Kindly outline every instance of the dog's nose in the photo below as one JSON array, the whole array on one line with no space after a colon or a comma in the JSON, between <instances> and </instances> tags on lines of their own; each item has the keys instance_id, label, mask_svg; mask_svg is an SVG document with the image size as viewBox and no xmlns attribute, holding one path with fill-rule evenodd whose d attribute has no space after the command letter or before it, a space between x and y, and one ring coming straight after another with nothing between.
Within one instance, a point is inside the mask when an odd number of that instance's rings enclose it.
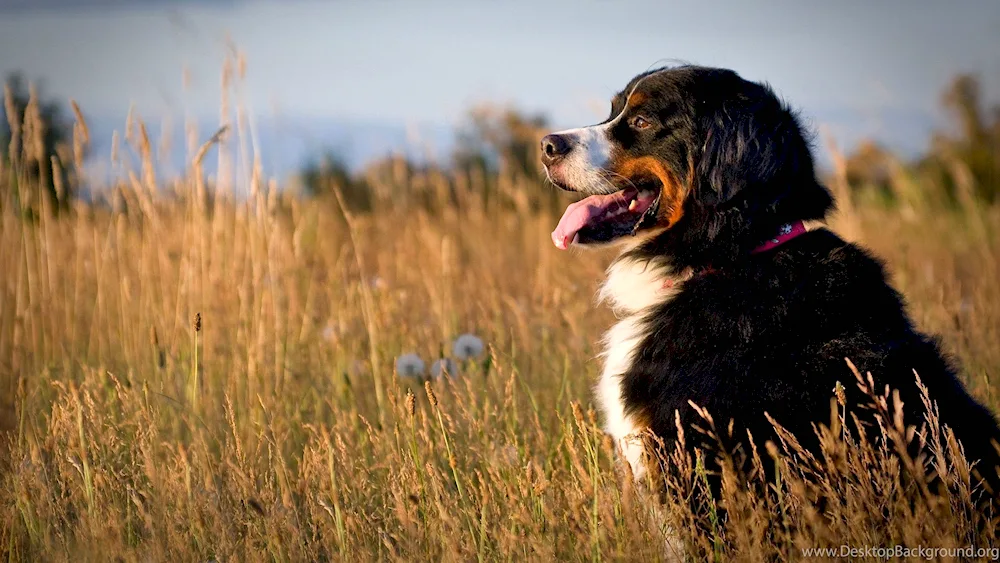
<instances>
[{"instance_id":1,"label":"dog's nose","mask_svg":"<svg viewBox=\"0 0 1000 563\"><path fill-rule=\"evenodd\" d=\"M544 137L541 142L541 149L542 153L541 160L547 166L551 165L557 161L571 150L572 146L569 141L565 136L554 134L549 134Z\"/></svg>"}]
</instances>

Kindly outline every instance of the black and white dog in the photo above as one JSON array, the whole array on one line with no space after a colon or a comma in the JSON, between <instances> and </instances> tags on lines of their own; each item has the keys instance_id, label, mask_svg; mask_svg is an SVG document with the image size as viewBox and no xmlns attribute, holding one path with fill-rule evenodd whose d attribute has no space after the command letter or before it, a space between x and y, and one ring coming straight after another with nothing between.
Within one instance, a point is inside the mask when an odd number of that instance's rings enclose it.
<instances>
[{"instance_id":1,"label":"black and white dog","mask_svg":"<svg viewBox=\"0 0 1000 563\"><path fill-rule=\"evenodd\" d=\"M939 408L941 421L953 428L970 461L977 460L983 489L997 491L998 427L993 415L966 392L935 340L915 330L899 295L888 283L879 260L824 228L806 229L804 223L822 220L833 207L832 195L817 179L809 146L794 115L767 86L745 80L731 70L685 66L639 74L612 100L609 119L597 125L550 134L542 140L542 159L552 184L588 196L568 207L551 236L557 248L618 243L622 251L610 266L601 293L620 319L605 335L604 368L596 390L608 433L616 439L637 477L645 472L641 433L651 431L669 447L676 439L675 412L684 428L703 423L688 401L706 409L723 428L732 420L737 438L751 432L755 440L776 439L765 412L809 447L817 448L813 425L830 423L832 391L838 381L845 384L849 404L866 402L844 360L849 357L861 372L871 371L878 389L888 386L899 391L908 423L919 424L925 416L914 375L916 369ZM705 447L689 439L689 447Z\"/></svg>"}]
</instances>

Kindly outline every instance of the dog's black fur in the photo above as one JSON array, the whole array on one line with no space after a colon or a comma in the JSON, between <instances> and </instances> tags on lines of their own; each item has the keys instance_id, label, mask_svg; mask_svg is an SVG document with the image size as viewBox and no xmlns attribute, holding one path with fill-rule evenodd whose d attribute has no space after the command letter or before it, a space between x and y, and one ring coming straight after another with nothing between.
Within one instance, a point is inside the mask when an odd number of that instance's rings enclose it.
<instances>
[{"instance_id":1,"label":"dog's black fur","mask_svg":"<svg viewBox=\"0 0 1000 563\"><path fill-rule=\"evenodd\" d=\"M899 293L888 283L881 262L856 244L848 243L826 229L812 230L766 252L750 252L788 222L824 218L834 205L830 193L817 179L809 144L796 117L768 86L748 81L729 70L687 66L638 75L613 102L612 117L622 112L631 91L642 92L641 112L658 123L651 131L635 131L624 118L610 131L617 159L651 156L664 163L684 188L680 218L625 252L627 256L665 261L677 271L690 267L695 273L674 297L647 314L648 327L623 381L622 392L626 409L669 446L676 441L675 411L685 429L705 425L688 401L705 408L721 428L733 420L737 439L749 430L759 443L776 437L765 413L798 437L807 448L818 448L813 425L830 423L832 391L838 381L847 389L848 410L863 412L858 403L866 402L844 360L848 357L862 373L871 372L879 392L886 385L900 392L906 422L919 425L925 414L914 376L915 369L939 408L941 422L951 427L993 492L999 490L996 467L1000 460L993 442L1000 439L1000 430L993 415L966 392L936 340L915 329ZM687 434L690 448L707 446Z\"/></svg>"}]
</instances>

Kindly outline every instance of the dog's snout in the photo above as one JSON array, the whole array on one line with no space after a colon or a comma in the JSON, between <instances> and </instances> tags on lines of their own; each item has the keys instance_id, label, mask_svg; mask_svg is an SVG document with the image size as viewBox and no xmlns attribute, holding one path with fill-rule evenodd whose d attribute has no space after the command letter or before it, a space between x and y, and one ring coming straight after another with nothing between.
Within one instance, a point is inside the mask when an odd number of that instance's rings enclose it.
<instances>
[{"instance_id":1,"label":"dog's snout","mask_svg":"<svg viewBox=\"0 0 1000 563\"><path fill-rule=\"evenodd\" d=\"M549 134L544 137L541 142L542 162L547 166L554 163L569 152L573 146L570 141L565 135Z\"/></svg>"}]
</instances>

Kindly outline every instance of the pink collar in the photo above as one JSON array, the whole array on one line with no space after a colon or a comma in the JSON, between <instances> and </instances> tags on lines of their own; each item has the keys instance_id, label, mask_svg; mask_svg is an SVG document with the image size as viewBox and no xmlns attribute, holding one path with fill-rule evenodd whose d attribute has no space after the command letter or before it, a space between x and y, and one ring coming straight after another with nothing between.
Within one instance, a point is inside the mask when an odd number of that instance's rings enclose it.
<instances>
[{"instance_id":1,"label":"pink collar","mask_svg":"<svg viewBox=\"0 0 1000 563\"><path fill-rule=\"evenodd\" d=\"M753 254L768 251L798 236L807 232L803 222L801 220L782 225L779 229L778 235L768 240L750 252Z\"/></svg>"},{"instance_id":2,"label":"pink collar","mask_svg":"<svg viewBox=\"0 0 1000 563\"><path fill-rule=\"evenodd\" d=\"M807 232L803 222L799 220L791 223L785 224L779 227L778 234L753 250L752 249L751 254L755 254L770 250L798 236ZM677 283L685 281L694 277L716 272L716 270L710 266L706 266L696 270L689 268L681 275L676 278L669 278L664 280L661 291L669 291L673 289Z\"/></svg>"}]
</instances>

